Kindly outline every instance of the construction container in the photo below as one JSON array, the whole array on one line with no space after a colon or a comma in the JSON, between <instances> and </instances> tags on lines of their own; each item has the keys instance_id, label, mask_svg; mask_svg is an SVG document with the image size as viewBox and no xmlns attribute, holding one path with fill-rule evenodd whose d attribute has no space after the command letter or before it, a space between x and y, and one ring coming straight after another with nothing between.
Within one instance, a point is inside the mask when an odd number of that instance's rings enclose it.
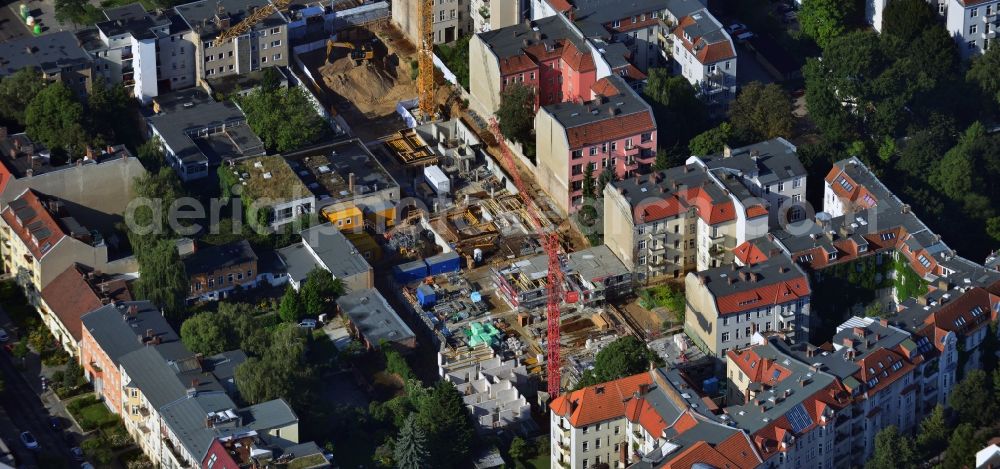
<instances>
[{"instance_id":1,"label":"construction container","mask_svg":"<svg viewBox=\"0 0 1000 469\"><path fill-rule=\"evenodd\" d=\"M436 301L436 294L433 288L429 285L420 285L417 289L416 295L419 304L424 307L432 306Z\"/></svg>"},{"instance_id":2,"label":"construction container","mask_svg":"<svg viewBox=\"0 0 1000 469\"><path fill-rule=\"evenodd\" d=\"M454 272L457 272L461 270L461 258L457 252L451 251L453 252L444 253L430 257L425 259L430 275L437 275Z\"/></svg>"},{"instance_id":3,"label":"construction container","mask_svg":"<svg viewBox=\"0 0 1000 469\"><path fill-rule=\"evenodd\" d=\"M437 194L442 195L450 193L450 180L440 168L435 165L424 167L424 178Z\"/></svg>"},{"instance_id":4,"label":"construction container","mask_svg":"<svg viewBox=\"0 0 1000 469\"><path fill-rule=\"evenodd\" d=\"M397 282L404 284L420 280L428 276L428 267L424 260L419 260L399 265L393 268L394 277Z\"/></svg>"}]
</instances>

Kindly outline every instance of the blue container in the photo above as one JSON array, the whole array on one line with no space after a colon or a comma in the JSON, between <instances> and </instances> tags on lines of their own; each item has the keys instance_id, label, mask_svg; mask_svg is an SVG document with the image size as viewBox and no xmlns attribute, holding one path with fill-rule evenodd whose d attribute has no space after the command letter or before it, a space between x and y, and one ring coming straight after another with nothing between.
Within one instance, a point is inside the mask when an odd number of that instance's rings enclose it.
<instances>
[{"instance_id":1,"label":"blue container","mask_svg":"<svg viewBox=\"0 0 1000 469\"><path fill-rule=\"evenodd\" d=\"M398 283L406 284L415 281L421 280L428 276L428 270L427 265L423 260L420 260L400 265L393 267L394 277Z\"/></svg>"},{"instance_id":2,"label":"blue container","mask_svg":"<svg viewBox=\"0 0 1000 469\"><path fill-rule=\"evenodd\" d=\"M419 304L424 307L431 306L436 302L436 295L434 290L431 286L427 285L420 285L417 289L416 293L417 299Z\"/></svg>"},{"instance_id":3,"label":"blue container","mask_svg":"<svg viewBox=\"0 0 1000 469\"><path fill-rule=\"evenodd\" d=\"M461 267L461 258L457 252L452 251L452 252L445 253L433 256L425 259L431 275L436 275L460 271Z\"/></svg>"},{"instance_id":4,"label":"blue container","mask_svg":"<svg viewBox=\"0 0 1000 469\"><path fill-rule=\"evenodd\" d=\"M703 392L709 395L716 394L719 389L719 381L717 377L713 377L703 381Z\"/></svg>"}]
</instances>

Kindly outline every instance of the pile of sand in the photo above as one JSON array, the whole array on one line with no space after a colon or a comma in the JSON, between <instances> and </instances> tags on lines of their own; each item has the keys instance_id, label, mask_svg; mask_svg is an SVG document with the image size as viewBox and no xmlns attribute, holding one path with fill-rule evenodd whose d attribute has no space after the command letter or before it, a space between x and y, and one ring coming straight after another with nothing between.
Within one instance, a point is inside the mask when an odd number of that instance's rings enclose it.
<instances>
[{"instance_id":1,"label":"pile of sand","mask_svg":"<svg viewBox=\"0 0 1000 469\"><path fill-rule=\"evenodd\" d=\"M384 115L393 112L398 101L415 97L415 86L410 78L408 69L398 66L387 68L383 64L392 62L377 59L368 63L356 66L353 59L346 57L320 67L319 71L326 86L332 91L352 103L364 114Z\"/></svg>"}]
</instances>

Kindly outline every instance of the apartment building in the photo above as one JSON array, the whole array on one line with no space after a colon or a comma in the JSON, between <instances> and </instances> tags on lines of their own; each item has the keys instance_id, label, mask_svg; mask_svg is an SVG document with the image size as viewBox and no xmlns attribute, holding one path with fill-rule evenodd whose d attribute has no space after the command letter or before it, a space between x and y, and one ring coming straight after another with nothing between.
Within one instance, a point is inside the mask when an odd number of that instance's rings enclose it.
<instances>
[{"instance_id":1,"label":"apartment building","mask_svg":"<svg viewBox=\"0 0 1000 469\"><path fill-rule=\"evenodd\" d=\"M51 82L60 81L81 96L86 94L91 88L93 73L93 61L71 31L59 31L39 36L31 36L0 43L0 77L11 75L22 69L32 69L38 71L43 79Z\"/></svg>"},{"instance_id":2,"label":"apartment building","mask_svg":"<svg viewBox=\"0 0 1000 469\"><path fill-rule=\"evenodd\" d=\"M200 0L173 8L190 30L184 36L188 42L195 45L195 77L197 81L247 73L277 66L288 66L290 58L287 24L279 13L275 12L255 24L245 33L222 44L215 44L214 40L220 33L237 24L254 12L269 5L268 0Z\"/></svg>"},{"instance_id":3,"label":"apartment building","mask_svg":"<svg viewBox=\"0 0 1000 469\"><path fill-rule=\"evenodd\" d=\"M105 79L108 84L121 84L136 98L146 103L159 94L195 85L195 45L187 40L189 29L186 23L172 10L148 12L138 2L129 5L103 10L105 20L97 23L94 28L79 31L75 34L94 61L94 72Z\"/></svg>"},{"instance_id":4,"label":"apartment building","mask_svg":"<svg viewBox=\"0 0 1000 469\"><path fill-rule=\"evenodd\" d=\"M674 73L685 77L695 88L702 99L710 103L724 103L735 97L737 82L737 56L733 41L729 34L718 20L704 8L682 17L672 32L672 45L671 54Z\"/></svg>"},{"instance_id":5,"label":"apartment building","mask_svg":"<svg viewBox=\"0 0 1000 469\"><path fill-rule=\"evenodd\" d=\"M527 2L520 0L509 1L497 0L470 0L470 14L472 21L472 33L486 32L517 24L526 16L528 6Z\"/></svg>"},{"instance_id":6,"label":"apartment building","mask_svg":"<svg viewBox=\"0 0 1000 469\"><path fill-rule=\"evenodd\" d=\"M59 275L41 291L40 302L37 307L43 322L63 349L72 356L79 357L78 345L83 337L82 316L108 303L133 300L125 279L108 276L80 264L74 264Z\"/></svg>"},{"instance_id":7,"label":"apartment building","mask_svg":"<svg viewBox=\"0 0 1000 469\"><path fill-rule=\"evenodd\" d=\"M636 375L566 393L554 399L550 404L550 436L552 462L571 469L586 469L603 463L608 464L617 461L626 444L626 410L629 397L650 387L653 379L646 372Z\"/></svg>"},{"instance_id":8,"label":"apartment building","mask_svg":"<svg viewBox=\"0 0 1000 469\"><path fill-rule=\"evenodd\" d=\"M707 354L722 358L730 350L750 346L755 333L778 333L795 342L808 340L811 289L805 272L785 256L776 256L758 264L740 266L736 264L687 274L685 279L686 307L684 328L688 336Z\"/></svg>"},{"instance_id":9,"label":"apartment building","mask_svg":"<svg viewBox=\"0 0 1000 469\"><path fill-rule=\"evenodd\" d=\"M479 12L470 12L471 0L433 0L432 9L432 23L434 44L441 44L450 43L473 32L473 13L479 16ZM392 22L400 28L409 41L413 44L421 43L420 8L423 0L392 0L391 5ZM497 3L516 3L512 0Z\"/></svg>"},{"instance_id":10,"label":"apartment building","mask_svg":"<svg viewBox=\"0 0 1000 469\"><path fill-rule=\"evenodd\" d=\"M249 242L244 239L239 241L216 246L208 246L184 257L183 261L190 285L188 300L216 301L224 299L237 289L257 287L259 274L258 259Z\"/></svg>"},{"instance_id":11,"label":"apartment building","mask_svg":"<svg viewBox=\"0 0 1000 469\"><path fill-rule=\"evenodd\" d=\"M712 173L724 180L731 175L750 192L750 197L742 205L753 206L752 198L763 199L768 210L770 226L780 226L804 220L807 214L805 199L807 184L807 174L797 155L797 148L781 137L739 148L732 148L725 146L721 155L693 156L687 160L687 164L696 164L711 169ZM732 192L742 192L735 188Z\"/></svg>"},{"instance_id":12,"label":"apartment building","mask_svg":"<svg viewBox=\"0 0 1000 469\"><path fill-rule=\"evenodd\" d=\"M188 182L207 177L211 168L217 167L224 161L238 157L264 155L265 151L263 143L250 128L242 111L231 101L216 102L200 88L160 95L154 99L152 108L144 114L148 133L159 140L169 163L183 181Z\"/></svg>"},{"instance_id":13,"label":"apartment building","mask_svg":"<svg viewBox=\"0 0 1000 469\"><path fill-rule=\"evenodd\" d=\"M991 47L995 47L1000 29L1000 1L994 0L947 0L946 28L958 43L960 54L966 60L981 54Z\"/></svg>"},{"instance_id":14,"label":"apartment building","mask_svg":"<svg viewBox=\"0 0 1000 469\"><path fill-rule=\"evenodd\" d=\"M39 293L68 268L77 263L109 273L128 273L138 271L134 258L115 259L115 254L99 231L87 228L72 213L68 204L59 199L28 188L8 203L0 214L3 220L0 229L5 242L2 250L4 267L25 290L30 300L37 303Z\"/></svg>"},{"instance_id":15,"label":"apartment building","mask_svg":"<svg viewBox=\"0 0 1000 469\"><path fill-rule=\"evenodd\" d=\"M604 171L612 171L616 178L626 178L649 171L655 161L657 129L651 108L618 76L611 75L596 82L594 99L584 103L564 102L541 107L535 117L536 152L538 156L537 175L540 184L563 211L571 213L579 209L583 202L583 185L586 166L590 167L596 181Z\"/></svg>"},{"instance_id":16,"label":"apartment building","mask_svg":"<svg viewBox=\"0 0 1000 469\"><path fill-rule=\"evenodd\" d=\"M93 386L94 392L112 412L120 415L123 403L124 383L119 372L119 366L124 355L149 346L162 347L162 354L169 359L185 358L189 353L184 348L177 333L172 329L160 311L151 303L144 301L117 302L104 305L82 316L82 337L79 343L79 359L85 377Z\"/></svg>"}]
</instances>

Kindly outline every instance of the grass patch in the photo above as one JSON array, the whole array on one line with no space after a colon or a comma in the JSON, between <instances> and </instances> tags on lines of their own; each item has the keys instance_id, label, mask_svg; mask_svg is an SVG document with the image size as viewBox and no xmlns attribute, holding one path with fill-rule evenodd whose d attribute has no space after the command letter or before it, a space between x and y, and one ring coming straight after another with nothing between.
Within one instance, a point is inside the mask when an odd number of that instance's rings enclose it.
<instances>
[{"instance_id":1,"label":"grass patch","mask_svg":"<svg viewBox=\"0 0 1000 469\"><path fill-rule=\"evenodd\" d=\"M71 401L66 407L84 431L91 431L100 428L113 426L119 421L118 417L109 411L105 405L93 396L86 396Z\"/></svg>"}]
</instances>

